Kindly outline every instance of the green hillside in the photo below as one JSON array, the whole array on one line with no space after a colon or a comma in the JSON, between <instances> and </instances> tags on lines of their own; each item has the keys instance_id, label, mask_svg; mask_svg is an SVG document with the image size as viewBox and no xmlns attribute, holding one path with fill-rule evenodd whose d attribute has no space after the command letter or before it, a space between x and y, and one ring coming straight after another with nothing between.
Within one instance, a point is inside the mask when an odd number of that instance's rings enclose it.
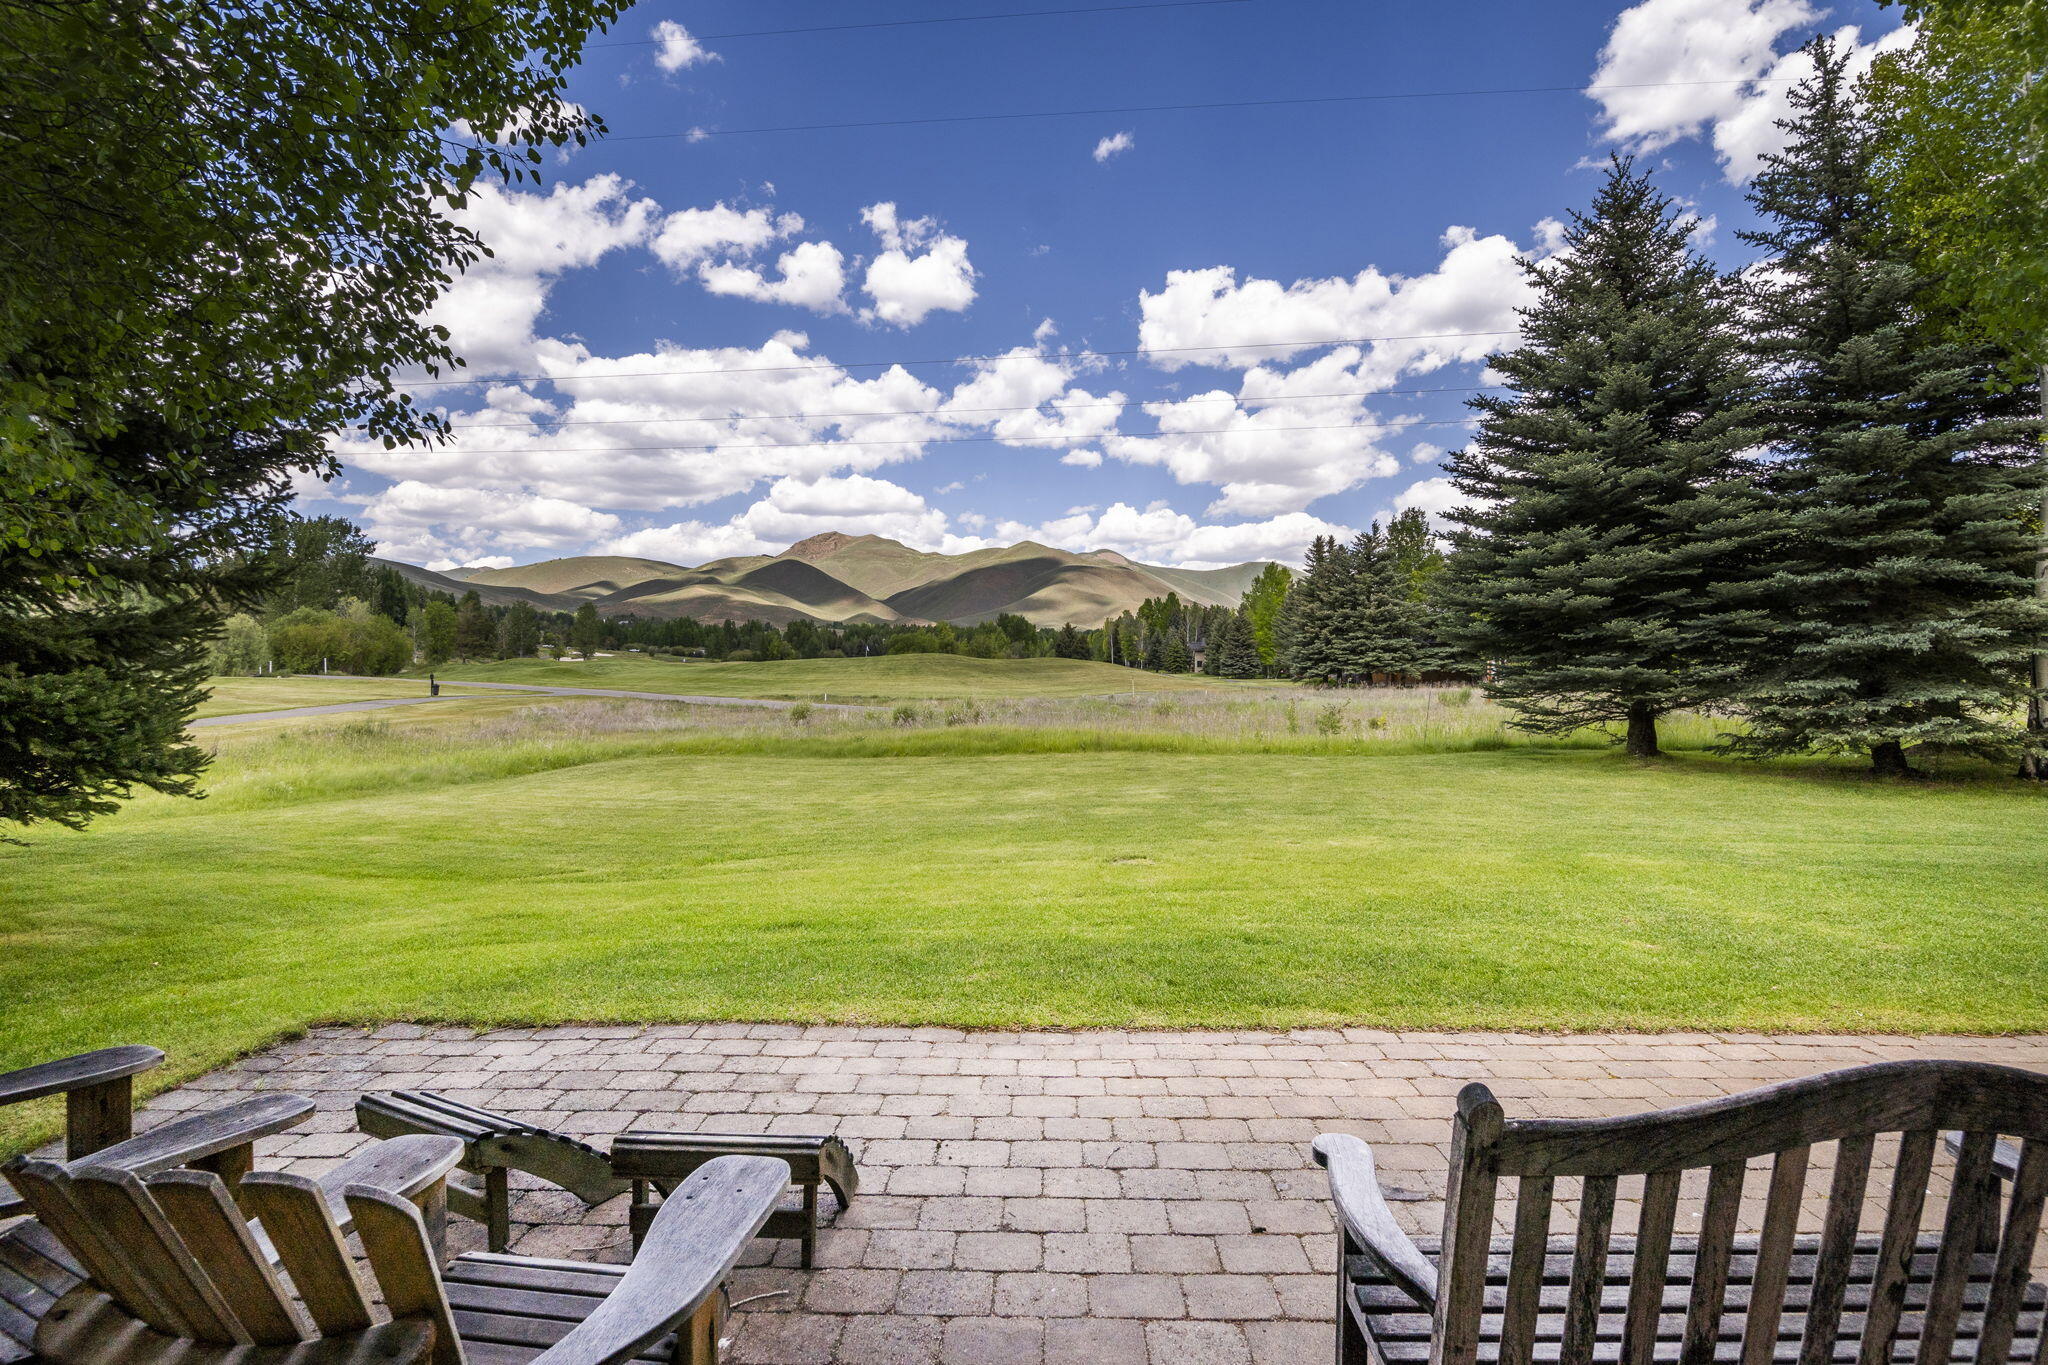
<instances>
[{"instance_id":1,"label":"green hillside","mask_svg":"<svg viewBox=\"0 0 2048 1365\"><path fill-rule=\"evenodd\" d=\"M898 655L861 658L729 663L681 663L640 656L604 657L586 662L525 660L443 667L437 674L445 680L469 680L612 688L677 694L790 699L881 700L1066 697L1132 692L1171 692L1242 688L1242 684L1196 676L1155 674L1096 662L1058 659L992 660L948 655Z\"/></svg>"}]
</instances>

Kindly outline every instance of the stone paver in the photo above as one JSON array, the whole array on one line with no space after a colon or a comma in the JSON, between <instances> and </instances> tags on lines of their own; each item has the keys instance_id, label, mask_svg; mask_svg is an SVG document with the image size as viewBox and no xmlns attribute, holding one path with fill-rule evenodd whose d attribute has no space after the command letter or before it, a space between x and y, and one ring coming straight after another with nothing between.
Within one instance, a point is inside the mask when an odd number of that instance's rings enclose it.
<instances>
[{"instance_id":1,"label":"stone paver","mask_svg":"<svg viewBox=\"0 0 2048 1365\"><path fill-rule=\"evenodd\" d=\"M722 1024L475 1030L404 1025L321 1029L154 1099L143 1124L253 1090L286 1090L314 1097L318 1109L297 1129L262 1144L265 1163L315 1174L356 1148L351 1103L366 1089L431 1088L601 1143L618 1131L839 1132L863 1167L863 1193L822 1237L816 1271L796 1270L794 1243L759 1243L734 1283L734 1362L986 1365L1320 1362L1329 1351L1334 1231L1324 1183L1307 1146L1318 1131L1352 1132L1374 1143L1384 1182L1427 1197L1394 1206L1411 1231L1434 1231L1440 1219L1449 1122L1458 1088L1483 1078L1512 1114L1583 1118L1643 1111L1845 1065L1892 1058L1950 1055L2048 1069L2048 1040L1823 1036L1430 1034L1356 1029L1249 1032L964 1033L954 1030ZM589 1210L562 1193L527 1186L514 1199L515 1251L618 1262L629 1254L622 1200ZM1808 1189L1814 1214L1826 1196L1824 1159ZM480 1228L456 1222L457 1246L481 1245ZM1574 1212L1571 1190L1559 1185L1560 1219ZM1697 1189L1680 1212L1696 1219Z\"/></svg>"}]
</instances>

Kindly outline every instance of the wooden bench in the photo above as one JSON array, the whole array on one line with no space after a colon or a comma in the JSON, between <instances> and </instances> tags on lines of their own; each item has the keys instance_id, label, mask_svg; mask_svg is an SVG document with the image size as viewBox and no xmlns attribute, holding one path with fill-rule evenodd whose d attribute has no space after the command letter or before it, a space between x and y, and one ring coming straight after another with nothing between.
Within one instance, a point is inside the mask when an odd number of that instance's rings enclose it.
<instances>
[{"instance_id":1,"label":"wooden bench","mask_svg":"<svg viewBox=\"0 0 2048 1365\"><path fill-rule=\"evenodd\" d=\"M569 1191L590 1207L630 1191L629 1219L635 1246L640 1245L665 1195L705 1163L724 1155L766 1156L786 1162L801 1198L799 1208L777 1208L760 1235L801 1241L801 1265L813 1266L819 1222L819 1186L828 1184L842 1210L858 1191L858 1174L851 1152L841 1140L831 1135L742 1135L635 1133L614 1138L609 1155L572 1137L430 1092L408 1091L364 1095L356 1105L358 1127L374 1136L429 1133L458 1137L464 1144L463 1173L448 1184L449 1211L485 1224L489 1249L501 1253L509 1245L509 1171L522 1171Z\"/></svg>"},{"instance_id":2,"label":"wooden bench","mask_svg":"<svg viewBox=\"0 0 2048 1365\"><path fill-rule=\"evenodd\" d=\"M34 1359L46 1365L624 1365L629 1361L716 1365L725 1306L723 1282L789 1182L786 1167L768 1158L732 1158L702 1167L670 1200L631 1266L622 1268L487 1255L461 1258L444 1275L421 1211L463 1156L462 1143L449 1137L412 1135L364 1152L341 1194L386 1311L378 1314L349 1254L327 1190L305 1177L258 1171L242 1179L240 1207L217 1174L178 1168L147 1177L85 1161L66 1165L17 1159L4 1170L37 1213L29 1233L0 1242L11 1254L0 1268L27 1281L43 1301L33 1324Z\"/></svg>"},{"instance_id":3,"label":"wooden bench","mask_svg":"<svg viewBox=\"0 0 2048 1365\"><path fill-rule=\"evenodd\" d=\"M1458 1098L1443 1237L1417 1242L1400 1229L1379 1192L1369 1147L1354 1136L1324 1135L1315 1156L1328 1168L1340 1226L1336 1357L1340 1365L1654 1365L1950 1365L2028 1365L2040 1359L2048 1292L2028 1278L2048 1183L2048 1076L1980 1063L1915 1061L1860 1067L1671 1110L1611 1120L1508 1120L1484 1084L1468 1085ZM1832 1172L1817 1230L1797 1226L1814 1147L1832 1145ZM1938 1228L1923 1228L1936 1152L1944 1129L1961 1131ZM1894 1164L1878 1232L1861 1229L1876 1140L1894 1134L1883 1150ZM1769 1157L1759 1233L1736 1235L1750 1161ZM1705 1174L1698 1236L1675 1235L1681 1180L1688 1171ZM1624 1178L1641 1211L1634 1235L1612 1234L1617 1193ZM1514 1179L1512 1236L1491 1235L1501 1184ZM1576 1229L1553 1236L1550 1217L1561 1196L1577 1203Z\"/></svg>"}]
</instances>

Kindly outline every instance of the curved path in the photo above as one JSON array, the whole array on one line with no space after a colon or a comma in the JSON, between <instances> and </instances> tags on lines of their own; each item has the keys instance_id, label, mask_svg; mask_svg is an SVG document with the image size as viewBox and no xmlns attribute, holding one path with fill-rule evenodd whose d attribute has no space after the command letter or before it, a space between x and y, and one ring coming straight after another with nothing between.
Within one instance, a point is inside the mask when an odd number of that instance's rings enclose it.
<instances>
[{"instance_id":1,"label":"curved path","mask_svg":"<svg viewBox=\"0 0 2048 1365\"><path fill-rule=\"evenodd\" d=\"M477 689L529 692L555 696L648 700L688 704L751 707L782 710L804 703L768 698L741 698L612 689L505 683L461 681L443 685L457 690L435 697L373 699L207 717L188 721L188 728L204 728L271 719L290 719L448 701L474 695ZM842 703L808 703L813 709L840 712L861 712L872 708Z\"/></svg>"}]
</instances>

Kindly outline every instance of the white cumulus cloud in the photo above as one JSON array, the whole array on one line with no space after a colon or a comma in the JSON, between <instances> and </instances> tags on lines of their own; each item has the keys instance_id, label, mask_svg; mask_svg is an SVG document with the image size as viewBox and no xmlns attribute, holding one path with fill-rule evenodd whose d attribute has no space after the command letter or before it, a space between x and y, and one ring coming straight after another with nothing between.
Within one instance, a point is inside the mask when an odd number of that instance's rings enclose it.
<instances>
[{"instance_id":1,"label":"white cumulus cloud","mask_svg":"<svg viewBox=\"0 0 2048 1365\"><path fill-rule=\"evenodd\" d=\"M651 32L659 45L655 57L658 67L670 73L718 59L717 54L710 52L682 25L670 20L662 20Z\"/></svg>"},{"instance_id":2,"label":"white cumulus cloud","mask_svg":"<svg viewBox=\"0 0 2048 1365\"><path fill-rule=\"evenodd\" d=\"M1783 132L1774 125L1788 114L1787 91L1812 71L1811 63L1795 49L1826 14L1807 0L1642 0L1618 15L1586 93L1600 105L1602 134L1627 149L1649 153L1688 138L1709 138L1730 182L1739 183L1755 173L1763 156L1783 147ZM1852 54L1851 75L1860 75L1880 53L1909 45L1913 30L1901 27L1865 43L1857 26L1847 26L1836 35Z\"/></svg>"},{"instance_id":3,"label":"white cumulus cloud","mask_svg":"<svg viewBox=\"0 0 2048 1365\"><path fill-rule=\"evenodd\" d=\"M862 288L874 303L860 313L863 320L906 328L918 324L935 311L964 312L976 296L974 281L978 276L968 257L966 240L944 232L931 217L903 221L894 202L879 202L862 210L861 218L880 240L883 250L868 264Z\"/></svg>"},{"instance_id":4,"label":"white cumulus cloud","mask_svg":"<svg viewBox=\"0 0 2048 1365\"><path fill-rule=\"evenodd\" d=\"M1094 160L1098 163L1103 163L1131 149L1134 145L1134 135L1129 131L1120 131L1112 135L1101 138L1096 145L1092 154Z\"/></svg>"}]
</instances>

